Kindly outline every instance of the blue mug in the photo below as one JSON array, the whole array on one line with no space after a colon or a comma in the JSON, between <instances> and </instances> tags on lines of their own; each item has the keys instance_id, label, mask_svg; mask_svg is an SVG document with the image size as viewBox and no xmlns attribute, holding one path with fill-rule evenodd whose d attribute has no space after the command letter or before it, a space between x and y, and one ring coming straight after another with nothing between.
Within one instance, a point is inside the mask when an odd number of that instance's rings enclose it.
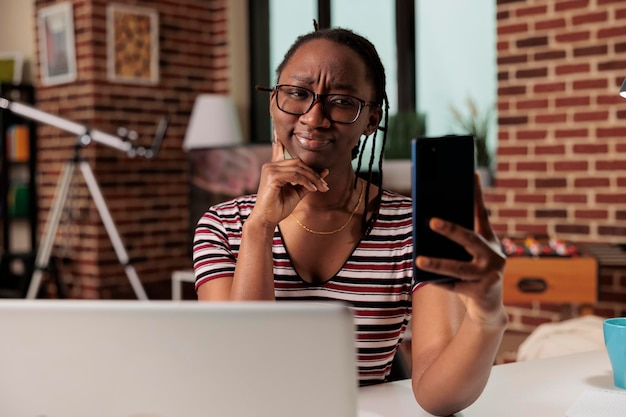
<instances>
[{"instance_id":1,"label":"blue mug","mask_svg":"<svg viewBox=\"0 0 626 417\"><path fill-rule=\"evenodd\" d=\"M626 317L620 317L605 319L603 325L604 338L605 344L613 370L614 382L615 386L619 388L626 389Z\"/></svg>"}]
</instances>

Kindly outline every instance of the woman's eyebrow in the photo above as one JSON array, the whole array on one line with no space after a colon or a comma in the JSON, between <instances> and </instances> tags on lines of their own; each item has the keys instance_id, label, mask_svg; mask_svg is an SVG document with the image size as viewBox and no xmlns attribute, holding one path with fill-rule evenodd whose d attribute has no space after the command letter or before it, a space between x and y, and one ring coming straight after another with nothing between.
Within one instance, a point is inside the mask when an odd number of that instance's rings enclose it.
<instances>
[{"instance_id":1,"label":"woman's eyebrow","mask_svg":"<svg viewBox=\"0 0 626 417\"><path fill-rule=\"evenodd\" d=\"M330 85L329 91L339 90L346 91L353 93L356 93L356 88L352 84L348 84L340 82L332 82ZM310 87L317 81L309 77L291 76L292 80L300 83L305 86Z\"/></svg>"}]
</instances>

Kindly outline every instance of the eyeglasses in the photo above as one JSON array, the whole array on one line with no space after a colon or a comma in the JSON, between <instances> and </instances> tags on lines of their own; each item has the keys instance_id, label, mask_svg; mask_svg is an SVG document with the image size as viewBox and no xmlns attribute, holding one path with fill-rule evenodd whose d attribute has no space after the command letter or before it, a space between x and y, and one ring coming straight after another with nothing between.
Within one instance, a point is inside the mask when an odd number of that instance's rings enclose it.
<instances>
[{"instance_id":1,"label":"eyeglasses","mask_svg":"<svg viewBox=\"0 0 626 417\"><path fill-rule=\"evenodd\" d=\"M289 114L298 116L306 114L312 108L316 101L320 101L323 113L326 118L333 122L344 124L350 124L355 122L359 117L363 107L374 105L356 97L350 95L338 94L318 94L306 88L297 86L282 84L278 84L272 88L256 87L258 91L276 92L276 99L277 107L282 111Z\"/></svg>"}]
</instances>

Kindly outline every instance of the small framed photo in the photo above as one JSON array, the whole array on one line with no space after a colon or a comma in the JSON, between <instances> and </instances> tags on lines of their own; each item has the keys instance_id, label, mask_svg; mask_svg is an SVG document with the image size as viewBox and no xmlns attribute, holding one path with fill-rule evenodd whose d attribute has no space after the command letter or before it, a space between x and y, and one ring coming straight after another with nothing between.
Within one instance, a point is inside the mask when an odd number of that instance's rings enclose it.
<instances>
[{"instance_id":1,"label":"small framed photo","mask_svg":"<svg viewBox=\"0 0 626 417\"><path fill-rule=\"evenodd\" d=\"M23 54L19 52L0 52L0 82L16 84L16 85L21 83L22 76Z\"/></svg>"},{"instance_id":2,"label":"small framed photo","mask_svg":"<svg viewBox=\"0 0 626 417\"><path fill-rule=\"evenodd\" d=\"M116 4L108 4L107 9L107 67L108 79L112 82L155 85L159 80L159 36L158 32L159 26L158 12L154 9Z\"/></svg>"},{"instance_id":3,"label":"small framed photo","mask_svg":"<svg viewBox=\"0 0 626 417\"><path fill-rule=\"evenodd\" d=\"M73 4L69 2L64 2L40 9L38 13L38 25L41 81L44 86L48 86L73 82L77 79L76 59L73 14Z\"/></svg>"}]
</instances>

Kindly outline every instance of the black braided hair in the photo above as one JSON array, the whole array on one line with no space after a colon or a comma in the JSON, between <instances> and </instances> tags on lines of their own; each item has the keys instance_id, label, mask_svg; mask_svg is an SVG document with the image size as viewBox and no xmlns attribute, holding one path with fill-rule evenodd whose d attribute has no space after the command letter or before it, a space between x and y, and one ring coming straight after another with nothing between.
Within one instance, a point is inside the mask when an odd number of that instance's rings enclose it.
<instances>
[{"instance_id":1,"label":"black braided hair","mask_svg":"<svg viewBox=\"0 0 626 417\"><path fill-rule=\"evenodd\" d=\"M383 151L386 145L387 135L388 112L389 106L386 90L386 78L383 64L373 44L362 36L348 29L342 28L331 28L319 29L314 21L315 31L299 36L291 46L276 70L276 76L278 81L285 66L300 47L313 40L323 39L349 47L360 57L365 65L367 80L371 82L374 88L375 94L373 103L383 109L384 127L379 126L378 130L383 131L383 141L379 157L378 168L380 175L380 182L377 195L374 201L373 215L367 219L367 202L365 205L361 227L363 235L369 233L378 215L382 193L382 171ZM369 201L369 192L373 177L374 153L372 152L368 164L368 170L366 178L367 184L365 195L365 202ZM353 159L358 156L357 167L356 171L359 172L362 164L363 151L370 136L368 136L358 144L353 152ZM375 131L372 138L372 149L376 148L377 131ZM356 189L358 174L353 185Z\"/></svg>"}]
</instances>

